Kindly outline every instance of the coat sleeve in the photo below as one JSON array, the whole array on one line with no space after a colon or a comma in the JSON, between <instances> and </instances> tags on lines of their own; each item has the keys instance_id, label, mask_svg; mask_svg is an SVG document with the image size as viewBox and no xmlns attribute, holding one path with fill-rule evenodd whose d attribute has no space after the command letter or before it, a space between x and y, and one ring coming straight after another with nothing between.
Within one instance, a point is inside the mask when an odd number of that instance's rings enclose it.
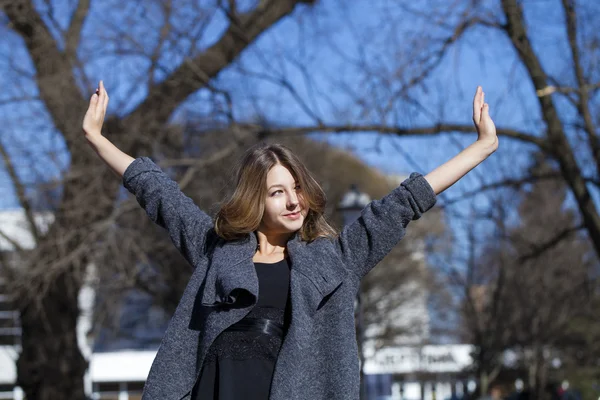
<instances>
[{"instance_id":1,"label":"coat sleeve","mask_svg":"<svg viewBox=\"0 0 600 400\"><path fill-rule=\"evenodd\" d=\"M150 158L142 157L134 160L128 167L123 175L123 184L135 197L152 221L166 229L173 243L193 267L197 266L201 258L205 256L204 251L205 242L209 231L213 226L213 220L197 206L190 198L183 194L176 182L160 169Z\"/></svg>"},{"instance_id":2,"label":"coat sleeve","mask_svg":"<svg viewBox=\"0 0 600 400\"><path fill-rule=\"evenodd\" d=\"M337 247L347 268L351 269L359 278L363 277L384 258L403 237L409 222L418 219L436 203L436 196L431 186L421 174L414 173L397 188L380 200L371 201L362 211L358 219L343 229L337 240Z\"/></svg>"}]
</instances>

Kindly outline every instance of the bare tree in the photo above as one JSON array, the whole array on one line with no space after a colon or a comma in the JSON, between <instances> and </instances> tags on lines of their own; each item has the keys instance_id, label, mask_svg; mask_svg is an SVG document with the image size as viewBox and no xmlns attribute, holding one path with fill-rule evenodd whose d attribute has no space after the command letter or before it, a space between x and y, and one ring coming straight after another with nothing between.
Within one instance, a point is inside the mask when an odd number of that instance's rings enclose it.
<instances>
[{"instance_id":1,"label":"bare tree","mask_svg":"<svg viewBox=\"0 0 600 400\"><path fill-rule=\"evenodd\" d=\"M55 219L47 231L40 231L33 222L34 212L26 192L26 183L15 174L14 161L6 150L2 153L20 204L26 212L36 247L30 251L21 250L22 261L18 267L9 271L17 295L22 327L22 348L17 365L18 383L30 399L84 399L83 376L87 365L78 348L75 328L79 313L77 299L86 267L92 259L95 244L111 229L114 219L113 208L119 192L119 181L100 165L81 139L81 119L88 96L93 90L85 66L87 56L100 62L103 52L134 54L148 61L150 66L144 73L144 84L148 94L134 108L108 119L106 126L108 134L123 150L133 155L148 154L154 145L154 140L177 108L192 94L203 88L265 31L294 10L297 4L312 1L261 1L246 9L238 9L235 2L219 2L209 8L202 8L191 2L177 10L171 2L150 2L130 14L114 14L124 3L111 2L93 3L104 8L108 17L102 19L100 30L87 20L92 2L81 0L69 6L45 2L36 7L31 0L0 1L0 9L8 26L4 29L14 43L23 44L31 69L20 69L14 55L5 54L6 61L21 80L35 85L35 96L14 96L11 101L28 100L38 102L54 128L54 133L64 144L70 156L68 167L62 171L62 195L53 208ZM206 26L216 12L222 13L224 29L212 44L203 48L198 47ZM184 40L192 44L192 51L184 56L175 68L164 70L164 59ZM121 28L135 22L141 36L133 37ZM197 28L185 32L186 23ZM144 33L159 33L151 38ZM194 18L183 19L187 13ZM38 162L35 168L45 168Z\"/></svg>"},{"instance_id":2,"label":"bare tree","mask_svg":"<svg viewBox=\"0 0 600 400\"><path fill-rule=\"evenodd\" d=\"M464 293L463 310L466 338L478 348L475 357L480 384L480 390L483 394L505 366L503 356L507 349L519 355L515 367L527 371L529 388L535 399L546 399L550 368L553 360L570 358L576 342L571 326L577 321L587 320L589 325L592 321L587 305L595 297L589 279L595 266L592 248L586 238L577 233L577 215L572 211L563 209L567 191L565 185L555 181L540 181L515 194L513 202L496 203L495 214L503 216L496 219L495 235L491 235L482 246L473 240L469 267L463 280L458 282ZM540 154L529 173L536 174L550 173L553 169ZM510 224L504 214L507 207L518 209L518 221Z\"/></svg>"},{"instance_id":3,"label":"bare tree","mask_svg":"<svg viewBox=\"0 0 600 400\"><path fill-rule=\"evenodd\" d=\"M550 72L552 65L533 44L543 38L536 36L537 20L525 21L524 13L529 6L534 14L538 5L509 0L478 2L457 1L450 4L436 0L430 0L415 5L406 1L373 5L372 13L378 13L373 23L379 30L366 31L352 25L351 33L358 43L357 58L344 55L344 63L359 72L353 76L354 85L341 74L331 77L353 101L345 110L336 108L337 114L346 115L347 124L329 123L315 116L315 125L279 127L268 130L275 134L299 134L317 131L333 134L360 132L375 132L381 136L428 137L443 134L470 135L476 131L471 123L455 123L446 115L453 114L449 105L454 100L445 97L446 87L440 87L435 78L442 68L452 69L446 60L453 51L492 41L504 52L492 57L514 56L510 61L523 71L518 82L509 82L508 92L516 85L514 98L498 99L519 104L529 124L517 128L510 128L511 121L498 121L498 135L522 146L516 147L528 155L538 150L556 162L559 168L550 175L529 175L519 167L507 175L491 174L497 182L486 182L471 194L504 186L526 185L536 179L559 179L565 182L573 196L585 230L600 255L600 218L593 198L599 187L600 146L597 137L597 94L600 87L597 64L598 54L598 33L589 22L597 17L599 9L589 2L562 1L540 6L552 11L552 27L568 51L561 58L560 70ZM531 87L525 93L534 103L520 102L522 86ZM331 50L343 53L344 48L330 39ZM412 160L423 159L425 155L413 155ZM429 93L425 103L421 90ZM314 115L315 105L307 113ZM377 55L368 58L366 52ZM546 26L549 21L539 21Z\"/></svg>"},{"instance_id":4,"label":"bare tree","mask_svg":"<svg viewBox=\"0 0 600 400\"><path fill-rule=\"evenodd\" d=\"M599 147L597 141L597 30L589 28L598 11L591 3L562 2L560 28L564 28L570 61L568 70L551 74L533 45L535 32L524 18L524 7L536 6L512 0L481 2L427 0L416 5L412 2L365 2L374 18L357 24L347 3L324 0L301 15L297 26L302 43L273 42L271 46L259 46L264 33L304 3L312 5L315 1L216 2L202 6L193 1L150 1L127 6L117 1L60 3L51 1L1 0L3 40L17 51L3 53L3 70L14 83L2 104L28 104L28 113L14 117L9 110L2 117L4 130L34 133L32 141L45 133L52 150L41 159L19 136L2 137L1 154L21 207L25 210L36 246L34 250L19 249L22 262L17 269L5 268L18 293L23 329L23 349L19 364L19 381L30 398L83 398L81 379L86 365L76 346L77 297L86 266L108 249L122 210L114 208L119 198L119 182L99 163L80 138L80 123L88 93L94 92L90 70L105 68L109 77L120 84L121 92L111 97L116 111L106 123L107 136L131 155L152 155L184 171L179 182L184 186L209 165L228 159L245 143L245 131L260 137L274 135L280 138L318 132L333 134L375 132L382 137L423 137L450 133L451 144L476 131L471 123L457 123L449 117L448 100L434 78L447 65L452 50L484 42L491 31L499 44L508 46L529 85L529 94L535 98L534 123L514 128L509 123L499 123L498 134L519 145L524 154L538 149L557 163L559 169L542 174L519 170L486 175L479 190L467 191L453 199L442 198L449 215L454 201L503 186L523 186L542 179L564 181L573 197L581 224L598 255L600 251L600 218L593 198L598 189ZM166 148L186 145L186 135L180 129L166 129L175 120L192 120L228 135L201 152L202 160L182 158ZM55 220L46 231L35 226L33 200L54 212ZM251 81L275 85L277 94L251 91L249 100L237 95ZM328 12L344 16L335 22L349 28L347 37L334 35L338 26L320 25ZM328 73L319 75L315 66L335 54L339 61ZM25 179L19 173L18 159L36 160ZM428 154L415 157L398 147L399 156L422 164L432 157ZM233 103L253 111L236 118ZM190 106L188 100L196 95L205 100L202 107ZM326 55L310 49L306 43L321 43ZM56 171L54 179L48 179L48 167ZM252 60L239 56L251 49ZM422 101L424 91L434 100ZM234 74L241 79L220 78ZM95 12L103 18L87 18Z\"/></svg>"}]
</instances>

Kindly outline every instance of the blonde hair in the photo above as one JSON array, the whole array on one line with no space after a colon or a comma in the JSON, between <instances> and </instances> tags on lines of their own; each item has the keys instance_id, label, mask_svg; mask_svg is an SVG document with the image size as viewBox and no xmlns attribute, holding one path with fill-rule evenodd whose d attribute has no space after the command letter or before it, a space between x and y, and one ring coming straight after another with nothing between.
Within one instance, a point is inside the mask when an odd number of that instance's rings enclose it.
<instances>
[{"instance_id":1,"label":"blonde hair","mask_svg":"<svg viewBox=\"0 0 600 400\"><path fill-rule=\"evenodd\" d=\"M267 190L266 184L268 172L276 165L281 165L288 169L302 189L302 194L299 199L302 207L308 211L299 232L301 239L309 242L321 237L335 237L338 232L324 219L324 212L326 204L326 196L321 187L304 165L290 149L280 144L266 144L262 143L247 150L237 170L237 181L234 192L231 196L221 207L216 216L215 225L215 231L221 237L227 240L239 239L258 229L263 217Z\"/></svg>"}]
</instances>

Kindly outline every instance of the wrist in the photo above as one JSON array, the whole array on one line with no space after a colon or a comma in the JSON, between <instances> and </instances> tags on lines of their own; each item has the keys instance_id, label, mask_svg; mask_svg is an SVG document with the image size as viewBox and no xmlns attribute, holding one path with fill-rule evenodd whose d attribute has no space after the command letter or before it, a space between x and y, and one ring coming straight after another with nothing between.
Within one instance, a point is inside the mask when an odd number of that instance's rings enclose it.
<instances>
[{"instance_id":1,"label":"wrist","mask_svg":"<svg viewBox=\"0 0 600 400\"><path fill-rule=\"evenodd\" d=\"M85 138L87 139L88 143L93 149L97 151L103 146L106 140L105 136L104 138L100 133L94 133L90 132L90 134L86 133Z\"/></svg>"},{"instance_id":2,"label":"wrist","mask_svg":"<svg viewBox=\"0 0 600 400\"><path fill-rule=\"evenodd\" d=\"M85 132L85 137L90 144L95 144L99 142L99 141L103 139L103 137L100 132L101 131L91 131L89 132Z\"/></svg>"},{"instance_id":3,"label":"wrist","mask_svg":"<svg viewBox=\"0 0 600 400\"><path fill-rule=\"evenodd\" d=\"M496 151L498 147L498 141L497 137L492 139L478 139L473 145L474 147L486 157L490 155Z\"/></svg>"}]
</instances>

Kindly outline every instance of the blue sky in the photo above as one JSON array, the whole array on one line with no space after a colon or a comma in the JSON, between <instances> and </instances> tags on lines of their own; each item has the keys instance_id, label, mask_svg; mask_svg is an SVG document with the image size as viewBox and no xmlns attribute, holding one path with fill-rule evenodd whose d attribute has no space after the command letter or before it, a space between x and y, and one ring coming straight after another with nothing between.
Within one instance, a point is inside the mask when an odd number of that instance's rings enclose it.
<instances>
[{"instance_id":1,"label":"blue sky","mask_svg":"<svg viewBox=\"0 0 600 400\"><path fill-rule=\"evenodd\" d=\"M503 33L487 28L472 29L448 51L429 77L400 100L389 100L407 81L421 72L414 62L432 49L426 39L445 37L447 33L442 24L451 23L458 13L446 10L446 0L426 0L418 3L420 16L411 16L393 0L322 0L314 7L299 6L293 16L281 21L247 49L237 61L211 83L214 87L229 93L233 101L233 114L238 121L264 119L275 125L314 125L319 121L328 124L364 123L391 124L406 127L427 126L438 121L471 124L472 97L477 85L483 85L495 124L541 135L544 129L536 97L525 71ZM93 1L91 13L84 28L84 38L80 52L87 80L81 79L80 86L91 93L98 79L103 79L111 96L109 113L125 115L143 101L148 89L148 56L156 44L162 20L158 2L127 2L112 0ZM60 135L54 128L42 104L36 100L35 72L22 43L4 24L0 24L0 121L0 140L11 154L20 178L31 184L61 177L68 168L69 158ZM355 153L368 164L390 174L426 173L452 157L476 139L474 135L451 134L432 137L403 137L383 136L372 133L313 135ZM573 84L559 0L525 2L530 36L546 70L562 82ZM182 40L166 45L159 58L161 67L152 78L159 81L186 58L211 45L223 31L226 21L222 14L207 15L206 20L193 20L190 7L199 2L192 0L178 0L175 13L181 33L201 35L197 42ZM520 176L530 160L531 147L501 138L499 151L444 194L440 203L503 177ZM202 90L189 98L173 116L174 121L206 117L227 106L222 95ZM469 214L474 210L485 210L489 203L485 193L451 207L447 214L460 245L466 247L465 234ZM5 169L0 167L0 209L17 207L13 189ZM69 0L54 0L57 24L64 26L68 20ZM561 116L572 116L574 109L555 96ZM476 2L497 16L497 0ZM483 238L494 227L482 222L477 231ZM579 3L593 9L595 0ZM446 11L447 18L436 19L435 14ZM584 161L588 156L582 148L578 156ZM387 103L391 105L383 112L375 112ZM44 1L38 0L39 8L44 10ZM583 25L584 35L592 27ZM279 83L284 78L289 88Z\"/></svg>"},{"instance_id":2,"label":"blue sky","mask_svg":"<svg viewBox=\"0 0 600 400\"><path fill-rule=\"evenodd\" d=\"M321 1L314 7L299 6L294 15L280 22L265 34L213 82L214 86L229 93L233 100L233 113L237 120L255 119L260 116L277 125L314 124L319 120L331 124L358 123L386 123L409 127L427 126L440 118L446 122L471 123L472 95L477 85L483 85L496 124L540 134L544 128L531 84L508 41L500 32L486 28L473 29L448 51L441 62L421 85L408 91L409 99L394 100L385 114L372 111L390 101L392 93L420 71L410 63L432 49L420 46L420 39L445 36L443 24L452 22L458 13L444 9L445 2L431 0L421 3L422 16L410 15L395 2L359 0L349 4L340 0ZM86 25L80 54L89 82L81 82L83 88L103 78L111 95L110 113L126 114L142 100L147 92L149 63L146 55L155 47L162 18L154 3L125 3L126 9L114 6L121 3L112 1L94 2ZM54 130L41 103L34 101L5 104L3 100L37 94L32 66L20 40L2 25L0 44L0 83L5 89L0 95L0 117L3 121L2 141L17 161L19 175L30 182L59 176L68 166L68 157L59 134ZM429 138L385 137L372 133L356 134L317 136L355 153L369 164L389 174L407 174L412 171L427 172L456 154L475 139L475 135L446 135ZM573 79L568 73L564 32L560 24L563 18L559 0L528 3L525 11L530 24L529 31L546 69L567 83ZM222 14L207 15L206 20L192 20L190 8L194 1L180 1L180 8L175 11L180 30L189 34L203 32L197 42L182 40L166 45L159 59L162 69L152 77L159 81L186 57L211 45L223 31L226 22ZM517 175L529 161L529 147L502 139L499 152L462 180L445 195L451 198L499 177ZM174 116L175 120L206 115L223 106L222 96L203 90L190 97ZM0 169L1 208L14 207L16 203L5 171ZM64 26L68 20L68 1L54 1L56 20ZM495 1L486 1L480 6L493 13L498 6ZM40 165L30 165L27 154L36 155ZM128 35L136 40L111 40L118 35ZM446 19L435 19L436 12L447 13ZM289 87L273 82L285 78ZM560 112L566 114L572 112L566 105ZM352 95L369 105L363 107Z\"/></svg>"}]
</instances>

